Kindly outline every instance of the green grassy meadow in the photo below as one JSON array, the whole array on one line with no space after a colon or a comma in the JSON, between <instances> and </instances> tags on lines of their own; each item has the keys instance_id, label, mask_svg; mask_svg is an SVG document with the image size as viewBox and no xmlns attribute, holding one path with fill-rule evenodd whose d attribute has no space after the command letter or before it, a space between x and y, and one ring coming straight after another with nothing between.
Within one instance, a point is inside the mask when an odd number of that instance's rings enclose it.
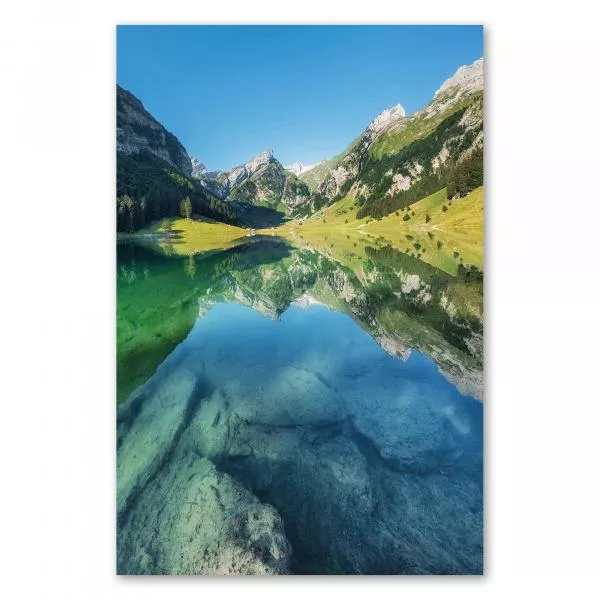
<instances>
[{"instance_id":1,"label":"green grassy meadow","mask_svg":"<svg viewBox=\"0 0 600 600\"><path fill-rule=\"evenodd\" d=\"M404 210L399 210L380 219L365 218L357 219L358 204L352 192L332 205L325 207L307 219L290 221L280 226L253 230L226 224L204 217L164 219L133 235L137 238L155 236L153 240L164 252L186 256L236 246L252 234L280 236L301 247L311 247L356 271L364 261L367 247L381 248L388 245L450 274L456 274L459 263L472 264L483 269L483 220L484 214L483 187L479 187L463 198L448 201L445 188L420 200Z\"/></svg>"}]
</instances>

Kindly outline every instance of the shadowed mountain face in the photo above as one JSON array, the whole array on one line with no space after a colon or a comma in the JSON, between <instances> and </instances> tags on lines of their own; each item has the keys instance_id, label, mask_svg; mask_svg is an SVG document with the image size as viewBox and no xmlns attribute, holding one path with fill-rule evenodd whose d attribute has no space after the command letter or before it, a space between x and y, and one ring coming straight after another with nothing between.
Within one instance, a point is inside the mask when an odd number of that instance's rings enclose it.
<instances>
[{"instance_id":1,"label":"shadowed mountain face","mask_svg":"<svg viewBox=\"0 0 600 600\"><path fill-rule=\"evenodd\" d=\"M192 176L192 164L187 152L175 135L165 129L144 107L141 101L128 91L117 85L117 152L127 155L136 154L144 150L149 152L170 165L186 176Z\"/></svg>"},{"instance_id":2,"label":"shadowed mountain face","mask_svg":"<svg viewBox=\"0 0 600 600\"><path fill-rule=\"evenodd\" d=\"M223 252L178 258L136 246L118 247L118 381L121 404L118 414L118 568L121 573L478 573L482 571L482 404L474 398L482 398L482 272L462 266L455 277L389 247L369 246L351 260L332 245L327 253L296 247L275 238L252 238L249 243Z\"/></svg>"}]
</instances>

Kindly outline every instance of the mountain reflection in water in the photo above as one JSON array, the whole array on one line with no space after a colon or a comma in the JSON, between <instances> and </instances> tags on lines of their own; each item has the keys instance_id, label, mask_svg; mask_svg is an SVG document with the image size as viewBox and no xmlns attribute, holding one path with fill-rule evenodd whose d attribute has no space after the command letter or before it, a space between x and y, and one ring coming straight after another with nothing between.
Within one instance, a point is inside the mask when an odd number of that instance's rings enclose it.
<instances>
[{"instance_id":1,"label":"mountain reflection in water","mask_svg":"<svg viewBox=\"0 0 600 600\"><path fill-rule=\"evenodd\" d=\"M120 573L477 573L483 569L482 410L483 380L482 272L461 265L455 277L389 247L367 246L360 255L295 247L282 240L257 238L226 251L188 257L170 257L136 245L121 245L118 250L118 460L118 567Z\"/></svg>"}]
</instances>

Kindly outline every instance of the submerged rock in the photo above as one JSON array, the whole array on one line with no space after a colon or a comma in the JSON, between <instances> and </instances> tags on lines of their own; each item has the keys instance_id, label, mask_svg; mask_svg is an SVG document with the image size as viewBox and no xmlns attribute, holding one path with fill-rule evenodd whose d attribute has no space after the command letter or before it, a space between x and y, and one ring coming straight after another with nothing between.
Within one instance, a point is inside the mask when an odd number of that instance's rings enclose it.
<instances>
[{"instance_id":1,"label":"submerged rock","mask_svg":"<svg viewBox=\"0 0 600 600\"><path fill-rule=\"evenodd\" d=\"M405 364L386 355L372 339L347 326L349 318L314 306L305 310L295 307L277 323L238 307L209 312L150 382L119 411L119 494L118 573L165 574L272 574L292 572L317 574L480 573L482 569L482 482L481 403L459 396L433 366L427 367L416 352ZM305 332L306 315L311 310L312 332Z\"/></svg>"},{"instance_id":2,"label":"submerged rock","mask_svg":"<svg viewBox=\"0 0 600 600\"><path fill-rule=\"evenodd\" d=\"M148 396L142 391L123 405L118 415L117 486L117 512L121 513L125 510L131 495L141 490L166 458L184 425L186 414L193 399L197 380L192 372L179 370L162 382L154 393Z\"/></svg>"},{"instance_id":3,"label":"submerged rock","mask_svg":"<svg viewBox=\"0 0 600 600\"><path fill-rule=\"evenodd\" d=\"M481 486L475 474L481 469L471 457L461 462L471 435L468 417L448 405L446 397L415 385L402 385L379 368L352 379L337 378L340 389L333 391L308 369L287 381L283 374L274 372L276 393L258 398L241 385L216 390L198 411L181 439L187 453L205 456L262 500L274 506L285 522L286 534L293 547L290 569L296 573L329 574L358 573L478 573L482 570L481 507ZM318 405L328 417L328 422L319 417Z\"/></svg>"},{"instance_id":4,"label":"submerged rock","mask_svg":"<svg viewBox=\"0 0 600 600\"><path fill-rule=\"evenodd\" d=\"M289 427L307 425L321 426L340 421L345 417L344 402L340 395L317 374L306 369L290 366L275 372L276 376L257 383L255 387L248 389L244 382L233 382L223 390L232 400L232 409L244 421L253 424Z\"/></svg>"},{"instance_id":5,"label":"submerged rock","mask_svg":"<svg viewBox=\"0 0 600 600\"><path fill-rule=\"evenodd\" d=\"M188 441L194 440L196 451L207 453L216 464L264 501L273 505L284 519L287 536L293 548L290 566L293 572L310 574L479 573L482 568L482 530L481 487L469 473L456 469L449 476L438 463L425 465L424 460L437 460L434 441L427 453L425 440L419 445L416 440L428 432L420 428L418 436L409 420L401 421L393 411L388 414L389 428L380 439L374 427L368 438L354 426L352 418L330 425L268 425L245 421L227 408L228 402L221 396L220 404L216 403L213 412L199 412L187 432ZM396 454L384 458L386 447ZM402 444L402 431L406 438L413 443ZM398 470L394 460L402 463L402 470ZM395 437L391 436L394 428L401 432Z\"/></svg>"},{"instance_id":6,"label":"submerged rock","mask_svg":"<svg viewBox=\"0 0 600 600\"><path fill-rule=\"evenodd\" d=\"M119 424L117 462L118 570L119 574L172 574L179 575L274 574L287 572L291 549L284 533L282 520L272 507L262 503L251 493L226 474L218 472L213 464L198 452L198 414L203 422L208 410L227 406L221 393L212 391L210 385L187 369L175 367L165 375L160 373L126 403L119 412Z\"/></svg>"},{"instance_id":7,"label":"submerged rock","mask_svg":"<svg viewBox=\"0 0 600 600\"><path fill-rule=\"evenodd\" d=\"M284 533L282 520L272 507L259 502L255 496L238 484L229 476L218 472L210 461L194 455L178 453L175 459L163 468L146 488L124 524L120 527L118 541L118 574L210 575L257 575L282 574L287 572L291 549Z\"/></svg>"},{"instance_id":8,"label":"submerged rock","mask_svg":"<svg viewBox=\"0 0 600 600\"><path fill-rule=\"evenodd\" d=\"M275 506L285 521L287 534L293 547L292 570L297 573L351 573L364 571L368 566L362 549L365 538L365 526L375 504L367 460L352 441L340 433L340 426L318 428L304 427L293 428L246 424L241 423L227 454L215 459L220 468L225 470L264 500Z\"/></svg>"},{"instance_id":9,"label":"submerged rock","mask_svg":"<svg viewBox=\"0 0 600 600\"><path fill-rule=\"evenodd\" d=\"M394 385L388 384L387 388L382 386L380 380L378 393L367 397L365 391L374 387L373 377L366 376L363 381L354 381L354 390L348 390L348 396L352 398L352 412L354 425L361 434L367 437L377 450L382 459L388 462L390 466L401 471L423 473L437 469L447 464L457 447L452 434L446 426L446 417L440 412L444 398L426 385L416 385L400 379L396 380Z\"/></svg>"}]
</instances>

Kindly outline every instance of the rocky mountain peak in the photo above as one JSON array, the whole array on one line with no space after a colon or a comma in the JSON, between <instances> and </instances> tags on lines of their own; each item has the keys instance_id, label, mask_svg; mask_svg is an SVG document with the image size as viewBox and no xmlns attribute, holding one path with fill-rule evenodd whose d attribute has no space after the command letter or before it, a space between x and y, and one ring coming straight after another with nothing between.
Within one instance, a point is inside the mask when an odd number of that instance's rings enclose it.
<instances>
[{"instance_id":1,"label":"rocky mountain peak","mask_svg":"<svg viewBox=\"0 0 600 600\"><path fill-rule=\"evenodd\" d=\"M367 127L367 131L376 134L384 129L393 122L405 117L406 115L404 108L401 104L397 104L381 112Z\"/></svg>"},{"instance_id":2,"label":"rocky mountain peak","mask_svg":"<svg viewBox=\"0 0 600 600\"><path fill-rule=\"evenodd\" d=\"M392 126L406 118L405 110L401 104L397 104L380 113L368 126L342 156L340 161L336 158L336 165L318 186L317 191L326 198L332 198L338 195L344 184L349 180L357 176L363 156L378 137L386 132Z\"/></svg>"},{"instance_id":3,"label":"rocky mountain peak","mask_svg":"<svg viewBox=\"0 0 600 600\"><path fill-rule=\"evenodd\" d=\"M251 159L241 167L237 168L245 168L251 171L254 171L270 162L273 158L273 150L265 150Z\"/></svg>"},{"instance_id":4,"label":"rocky mountain peak","mask_svg":"<svg viewBox=\"0 0 600 600\"><path fill-rule=\"evenodd\" d=\"M484 89L484 61L481 57L470 65L464 65L459 68L454 75L445 81L439 89L435 92L434 97L435 98L444 91L457 87L466 92L471 92Z\"/></svg>"},{"instance_id":5,"label":"rocky mountain peak","mask_svg":"<svg viewBox=\"0 0 600 600\"><path fill-rule=\"evenodd\" d=\"M199 161L197 157L191 155L192 172L192 176L199 178L207 173L207 169L205 165Z\"/></svg>"},{"instance_id":6,"label":"rocky mountain peak","mask_svg":"<svg viewBox=\"0 0 600 600\"><path fill-rule=\"evenodd\" d=\"M230 181L230 188L240 183L255 173L261 168L273 160L273 150L265 150L245 163L245 164L235 168L230 172L227 179Z\"/></svg>"},{"instance_id":7,"label":"rocky mountain peak","mask_svg":"<svg viewBox=\"0 0 600 600\"><path fill-rule=\"evenodd\" d=\"M194 156L190 156L191 160L192 168L192 177L203 180L215 180L223 173L217 170L209 171L205 165L198 158Z\"/></svg>"},{"instance_id":8,"label":"rocky mountain peak","mask_svg":"<svg viewBox=\"0 0 600 600\"><path fill-rule=\"evenodd\" d=\"M274 160L273 150L265 150L242 165L234 168L223 176L219 181L210 181L209 173L205 173L202 177L202 185L207 189L220 198L225 199L235 187L240 185Z\"/></svg>"}]
</instances>

